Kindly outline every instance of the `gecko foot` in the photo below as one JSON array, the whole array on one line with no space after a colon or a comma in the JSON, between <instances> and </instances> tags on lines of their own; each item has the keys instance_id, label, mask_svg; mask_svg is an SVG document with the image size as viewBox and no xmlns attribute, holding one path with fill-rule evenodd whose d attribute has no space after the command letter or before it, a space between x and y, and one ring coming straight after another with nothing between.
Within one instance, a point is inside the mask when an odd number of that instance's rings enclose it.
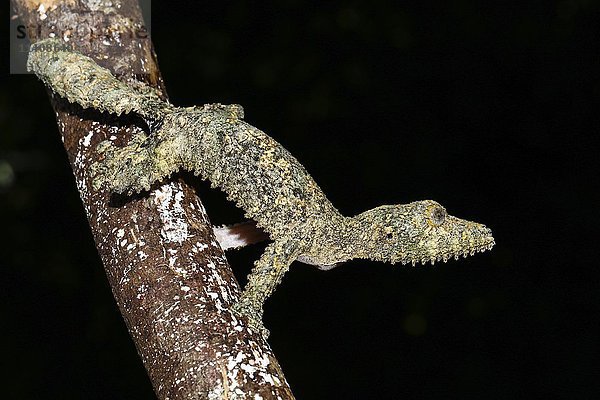
<instances>
[{"instance_id":1,"label":"gecko foot","mask_svg":"<svg viewBox=\"0 0 600 400\"><path fill-rule=\"evenodd\" d=\"M111 191L119 193L132 193L150 189L151 183L162 178L156 168L154 150L146 134L135 134L127 146L123 147L117 147L110 141L101 142L96 149L101 154L102 160L91 165L92 185L95 190L105 187Z\"/></svg>"},{"instance_id":2,"label":"gecko foot","mask_svg":"<svg viewBox=\"0 0 600 400\"><path fill-rule=\"evenodd\" d=\"M257 308L247 303L242 300L233 305L232 310L238 315L246 318L248 327L254 331L258 332L265 340L269 338L270 333L268 329L264 327L262 320L263 311L262 308Z\"/></svg>"}]
</instances>

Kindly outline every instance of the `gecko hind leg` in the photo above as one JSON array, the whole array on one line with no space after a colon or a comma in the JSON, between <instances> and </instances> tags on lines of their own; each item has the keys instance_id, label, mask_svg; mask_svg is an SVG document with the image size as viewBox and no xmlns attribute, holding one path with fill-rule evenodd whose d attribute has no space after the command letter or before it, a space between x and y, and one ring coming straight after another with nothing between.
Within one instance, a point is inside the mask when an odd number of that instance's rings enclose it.
<instances>
[{"instance_id":1,"label":"gecko hind leg","mask_svg":"<svg viewBox=\"0 0 600 400\"><path fill-rule=\"evenodd\" d=\"M248 277L248 282L243 291L239 300L233 307L234 311L248 318L249 327L260 332L265 339L269 336L269 332L264 326L262 322L263 310L263 305L266 299L273 293L292 263L302 251L302 247L297 240L289 239L280 239L268 245L263 254L257 262Z\"/></svg>"}]
</instances>

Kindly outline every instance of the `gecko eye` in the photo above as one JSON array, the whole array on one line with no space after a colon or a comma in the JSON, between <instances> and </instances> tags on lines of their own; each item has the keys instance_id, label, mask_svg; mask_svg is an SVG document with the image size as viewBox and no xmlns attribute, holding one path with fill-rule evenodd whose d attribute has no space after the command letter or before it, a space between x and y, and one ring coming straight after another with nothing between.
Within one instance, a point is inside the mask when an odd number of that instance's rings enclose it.
<instances>
[{"instance_id":1,"label":"gecko eye","mask_svg":"<svg viewBox=\"0 0 600 400\"><path fill-rule=\"evenodd\" d=\"M446 218L447 214L445 210L441 207L435 207L431 212L431 220L435 226L439 226L443 224Z\"/></svg>"},{"instance_id":2,"label":"gecko eye","mask_svg":"<svg viewBox=\"0 0 600 400\"><path fill-rule=\"evenodd\" d=\"M394 238L393 232L391 227L386 227L384 230L385 235L386 239L390 240Z\"/></svg>"}]
</instances>

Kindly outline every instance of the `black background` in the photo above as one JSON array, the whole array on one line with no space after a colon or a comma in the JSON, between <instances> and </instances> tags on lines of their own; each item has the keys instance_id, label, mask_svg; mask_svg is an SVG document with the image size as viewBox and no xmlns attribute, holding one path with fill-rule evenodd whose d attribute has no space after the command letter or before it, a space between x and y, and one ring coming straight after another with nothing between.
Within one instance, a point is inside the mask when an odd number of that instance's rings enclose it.
<instances>
[{"instance_id":1,"label":"black background","mask_svg":"<svg viewBox=\"0 0 600 400\"><path fill-rule=\"evenodd\" d=\"M172 102L180 106L216 102L243 104L247 121L269 133L297 156L343 214L353 215L373 206L432 198L445 205L451 214L484 223L492 229L498 245L490 252L436 266L402 267L357 260L327 273L296 263L266 307L266 324L272 332L270 342L298 399L484 398L488 399L541 398L590 399L599 397L599 275L596 261L598 196L590 189L597 184L600 4L591 0L481 2L477 1L344 1L328 2L288 0L255 2L155 1L152 6L152 36ZM0 94L0 192L0 327L2 397L13 399L153 399L151 386L114 302L98 258L44 88L33 76L9 76L5 61ZM202 184L197 187L215 224L236 222L241 214L219 193ZM228 254L236 274L242 281L264 245Z\"/></svg>"}]
</instances>

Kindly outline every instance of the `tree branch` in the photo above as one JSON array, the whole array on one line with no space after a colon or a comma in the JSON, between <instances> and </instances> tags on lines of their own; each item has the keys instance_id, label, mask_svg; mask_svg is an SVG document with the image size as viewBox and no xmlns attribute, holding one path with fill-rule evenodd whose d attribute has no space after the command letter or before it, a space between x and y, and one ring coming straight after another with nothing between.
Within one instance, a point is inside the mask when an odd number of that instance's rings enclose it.
<instances>
[{"instance_id":1,"label":"tree branch","mask_svg":"<svg viewBox=\"0 0 600 400\"><path fill-rule=\"evenodd\" d=\"M150 377L157 396L161 399L234 398L294 399L269 345L257 334L253 333L228 310L239 297L239 287L215 238L204 208L192 189L183 182L170 182L144 196L118 197L93 190L88 172L90 165L97 160L96 144L114 135L118 137L116 143L125 144L133 134L146 128L133 116L119 118L75 106L51 94L59 128L75 177L80 194L113 294ZM144 26L137 0L105 1L12 0L13 8L27 26L40 27L41 35L33 40L49 37L51 33L68 41L78 51L93 58L125 82L135 84L136 79L160 89L166 96L150 40L131 34Z\"/></svg>"}]
</instances>

